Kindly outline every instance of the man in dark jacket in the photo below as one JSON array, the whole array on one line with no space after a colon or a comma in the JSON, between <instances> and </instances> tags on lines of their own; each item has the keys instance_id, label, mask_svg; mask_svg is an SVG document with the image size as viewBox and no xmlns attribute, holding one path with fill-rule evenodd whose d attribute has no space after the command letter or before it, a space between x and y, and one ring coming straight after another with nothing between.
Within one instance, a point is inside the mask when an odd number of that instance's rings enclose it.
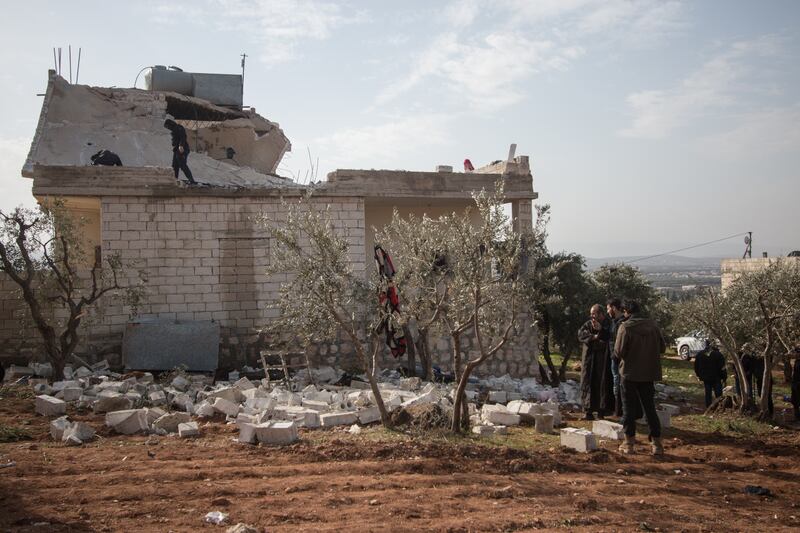
<instances>
[{"instance_id":1,"label":"man in dark jacket","mask_svg":"<svg viewBox=\"0 0 800 533\"><path fill-rule=\"evenodd\" d=\"M600 419L613 409L613 379L611 375L609 356L609 321L605 315L602 308L598 303L590 308L590 319L580 327L578 334L578 340L582 344L581 391L582 405L585 411L585 417L588 421L595 419L593 413L597 412Z\"/></svg>"},{"instance_id":2,"label":"man in dark jacket","mask_svg":"<svg viewBox=\"0 0 800 533\"><path fill-rule=\"evenodd\" d=\"M610 298L607 302L606 309L610 319L609 338L609 351L611 371L613 382L614 406L614 415L618 417L623 417L623 405L620 387L619 360L614 351L614 346L619 326L625 319L621 306L621 302L619 298Z\"/></svg>"},{"instance_id":3,"label":"man in dark jacket","mask_svg":"<svg viewBox=\"0 0 800 533\"><path fill-rule=\"evenodd\" d=\"M187 139L185 128L169 118L164 123L164 127L170 130L172 139L173 155L172 165L175 175L178 180L179 170L183 170L184 174L187 178L190 184L196 184L188 165L189 145Z\"/></svg>"},{"instance_id":4,"label":"man in dark jacket","mask_svg":"<svg viewBox=\"0 0 800 533\"><path fill-rule=\"evenodd\" d=\"M710 343L707 342L706 347L697 354L694 363L694 371L699 380L704 383L705 391L705 405L707 409L712 404L712 390L715 398L719 398L722 394L723 383L727 378L726 366L724 357L718 349Z\"/></svg>"},{"instance_id":5,"label":"man in dark jacket","mask_svg":"<svg viewBox=\"0 0 800 533\"><path fill-rule=\"evenodd\" d=\"M620 360L621 387L627 415L624 421L625 441L620 447L620 452L628 454L634 453L635 445L636 419L629 413L634 413L640 404L646 417L649 428L653 455L663 455L663 446L661 436L661 426L656 410L654 397L655 393L654 382L662 380L661 363L661 355L666 347L661 331L653 320L640 316L641 310L638 302L631 300L622 302L622 308L627 320L619 325L614 351Z\"/></svg>"}]
</instances>

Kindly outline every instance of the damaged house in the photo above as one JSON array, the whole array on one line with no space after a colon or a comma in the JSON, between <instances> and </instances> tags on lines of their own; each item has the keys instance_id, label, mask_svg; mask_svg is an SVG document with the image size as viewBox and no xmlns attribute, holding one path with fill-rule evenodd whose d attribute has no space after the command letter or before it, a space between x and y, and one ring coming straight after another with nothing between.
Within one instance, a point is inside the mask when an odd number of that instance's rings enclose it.
<instances>
[{"instance_id":1,"label":"damaged house","mask_svg":"<svg viewBox=\"0 0 800 533\"><path fill-rule=\"evenodd\" d=\"M136 368L141 366L122 360L122 334L138 325L155 324L170 326L212 327L213 335L189 335L206 343L218 341L220 368L255 363L260 347L257 333L275 314L270 305L277 298L282 276L270 278L264 272L270 260L270 240L256 225L253 218L262 212L280 220L283 198L299 197L313 186L313 202L328 206L336 221L336 230L348 237L352 266L365 272L372 267L373 228L387 224L395 207L404 214L438 216L471 206L471 191L492 187L495 181L503 178L516 229L532 226L532 201L536 196L527 157L515 157L465 174L441 167L438 172L340 169L328 174L327 181L308 187L276 174L276 169L291 144L279 125L241 106L241 86L227 76L187 74L178 81L163 82L155 70L148 90L92 87L70 84L51 70L36 132L22 174L33 181L33 195L39 200L61 198L70 212L85 219L85 245L102 253L115 252L148 272L148 297L132 325L129 310L109 300L86 327L84 354L103 348L110 362ZM521 376L538 375L536 330L527 324L518 338L478 371L485 374ZM168 117L185 127L191 151L188 164L201 187L191 187L173 177L170 133L163 125ZM13 357L19 339L18 316L25 304L5 297L0 312L0 350ZM310 360L320 364L346 366L354 348L348 342L318 346ZM91 166L91 156L104 148L118 154L124 166ZM212 348L216 359L218 346L181 346L191 361L197 351ZM448 368L446 339L437 341L441 367ZM3 294L11 294L13 283L0 278Z\"/></svg>"}]
</instances>

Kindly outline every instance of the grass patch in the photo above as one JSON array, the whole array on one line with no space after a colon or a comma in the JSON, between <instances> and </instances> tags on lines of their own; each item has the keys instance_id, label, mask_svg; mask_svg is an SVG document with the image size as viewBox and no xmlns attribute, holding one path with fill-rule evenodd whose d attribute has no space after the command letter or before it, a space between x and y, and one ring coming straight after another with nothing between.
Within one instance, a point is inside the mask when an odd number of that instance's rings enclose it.
<instances>
[{"instance_id":1,"label":"grass patch","mask_svg":"<svg viewBox=\"0 0 800 533\"><path fill-rule=\"evenodd\" d=\"M723 413L706 416L701 414L693 415L686 415L675 421L675 427L678 429L707 434L719 434L732 437L761 437L773 433L772 424L759 422L752 418L734 414Z\"/></svg>"},{"instance_id":2,"label":"grass patch","mask_svg":"<svg viewBox=\"0 0 800 533\"><path fill-rule=\"evenodd\" d=\"M8 384L0 386L0 398L34 399L35 395L32 389L29 385L21 385Z\"/></svg>"},{"instance_id":3,"label":"grass patch","mask_svg":"<svg viewBox=\"0 0 800 533\"><path fill-rule=\"evenodd\" d=\"M24 429L10 426L0 425L0 443L16 442L24 440L31 440L32 436Z\"/></svg>"}]
</instances>

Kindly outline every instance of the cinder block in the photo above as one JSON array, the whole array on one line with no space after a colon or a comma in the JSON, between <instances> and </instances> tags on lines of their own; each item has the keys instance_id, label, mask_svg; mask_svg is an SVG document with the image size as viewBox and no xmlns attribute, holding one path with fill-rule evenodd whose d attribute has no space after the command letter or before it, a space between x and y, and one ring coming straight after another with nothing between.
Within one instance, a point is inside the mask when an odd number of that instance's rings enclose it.
<instances>
[{"instance_id":1,"label":"cinder block","mask_svg":"<svg viewBox=\"0 0 800 533\"><path fill-rule=\"evenodd\" d=\"M362 409L357 412L358 421L362 424L368 424L380 421L381 419L380 409L376 406L367 408Z\"/></svg>"},{"instance_id":2,"label":"cinder block","mask_svg":"<svg viewBox=\"0 0 800 533\"><path fill-rule=\"evenodd\" d=\"M263 424L256 425L256 438L261 443L275 445L284 445L294 443L298 438L297 427L294 422L270 422Z\"/></svg>"},{"instance_id":3,"label":"cinder block","mask_svg":"<svg viewBox=\"0 0 800 533\"><path fill-rule=\"evenodd\" d=\"M583 453L586 453L597 449L597 444L595 435L590 431L583 429L567 427L561 430L560 435L561 445Z\"/></svg>"},{"instance_id":4,"label":"cinder block","mask_svg":"<svg viewBox=\"0 0 800 533\"><path fill-rule=\"evenodd\" d=\"M148 431L147 412L145 409L137 409L133 410L125 410L110 412L106 414L106 425L113 428L117 432L123 434L133 434Z\"/></svg>"},{"instance_id":5,"label":"cinder block","mask_svg":"<svg viewBox=\"0 0 800 533\"><path fill-rule=\"evenodd\" d=\"M488 397L489 402L506 404L505 403L508 401L507 392L503 391L490 391Z\"/></svg>"},{"instance_id":6,"label":"cinder block","mask_svg":"<svg viewBox=\"0 0 800 533\"><path fill-rule=\"evenodd\" d=\"M161 430L167 433L173 433L177 432L180 424L191 422L191 417L188 413L182 412L174 412L172 413L164 414L155 420L152 424L152 428L155 430Z\"/></svg>"},{"instance_id":7,"label":"cinder block","mask_svg":"<svg viewBox=\"0 0 800 533\"><path fill-rule=\"evenodd\" d=\"M238 424L239 430L239 436L238 441L241 443L245 443L254 444L257 442L256 431L256 425L252 423L243 422Z\"/></svg>"},{"instance_id":8,"label":"cinder block","mask_svg":"<svg viewBox=\"0 0 800 533\"><path fill-rule=\"evenodd\" d=\"M325 413L320 415L320 422L322 427L331 427L339 425L351 425L357 422L358 418L356 412L334 412L332 413Z\"/></svg>"},{"instance_id":9,"label":"cinder block","mask_svg":"<svg viewBox=\"0 0 800 533\"><path fill-rule=\"evenodd\" d=\"M129 410L133 405L132 400L118 393L108 392L114 396L105 395L105 393L97 397L97 399L93 405L93 410L95 414L124 410Z\"/></svg>"},{"instance_id":10,"label":"cinder block","mask_svg":"<svg viewBox=\"0 0 800 533\"><path fill-rule=\"evenodd\" d=\"M667 412L672 416L676 416L680 414L680 407L676 405L663 403L659 405L659 409L660 409Z\"/></svg>"},{"instance_id":11,"label":"cinder block","mask_svg":"<svg viewBox=\"0 0 800 533\"><path fill-rule=\"evenodd\" d=\"M67 387L62 390L62 399L66 402L70 402L79 400L79 399L83 393L83 389L79 387Z\"/></svg>"},{"instance_id":12,"label":"cinder block","mask_svg":"<svg viewBox=\"0 0 800 533\"><path fill-rule=\"evenodd\" d=\"M57 441L61 441L65 430L70 424L66 416L63 416L58 418L51 421L50 426L50 433L53 439Z\"/></svg>"},{"instance_id":13,"label":"cinder block","mask_svg":"<svg viewBox=\"0 0 800 533\"><path fill-rule=\"evenodd\" d=\"M65 430L62 437L62 441L66 444L72 446L78 446L93 439L95 434L94 428L82 422L76 422L69 425Z\"/></svg>"},{"instance_id":14,"label":"cinder block","mask_svg":"<svg viewBox=\"0 0 800 533\"><path fill-rule=\"evenodd\" d=\"M184 438L198 436L200 435L199 427L197 422L189 422L185 423L180 423L178 426L178 433L180 438Z\"/></svg>"},{"instance_id":15,"label":"cinder block","mask_svg":"<svg viewBox=\"0 0 800 533\"><path fill-rule=\"evenodd\" d=\"M44 416L58 416L66 414L66 404L64 401L49 395L41 395L36 397L35 404L35 412Z\"/></svg>"},{"instance_id":16,"label":"cinder block","mask_svg":"<svg viewBox=\"0 0 800 533\"><path fill-rule=\"evenodd\" d=\"M307 400L303 399L302 402L302 406L309 409L319 412L325 412L330 411L330 406L327 402L312 400Z\"/></svg>"},{"instance_id":17,"label":"cinder block","mask_svg":"<svg viewBox=\"0 0 800 533\"><path fill-rule=\"evenodd\" d=\"M661 408L656 409L656 413L659 419L662 429L671 427L671 416L669 412ZM646 417L647 416L643 416L637 420L637 423L642 424L647 424Z\"/></svg>"},{"instance_id":18,"label":"cinder block","mask_svg":"<svg viewBox=\"0 0 800 533\"><path fill-rule=\"evenodd\" d=\"M595 420L592 425L592 432L596 434L597 436L614 440L624 440L624 430L621 424L612 422L607 420Z\"/></svg>"},{"instance_id":19,"label":"cinder block","mask_svg":"<svg viewBox=\"0 0 800 533\"><path fill-rule=\"evenodd\" d=\"M481 418L486 422L497 425L503 425L507 426L514 425L519 425L521 416L508 412L505 406L485 404L482 408L481 413Z\"/></svg>"}]
</instances>

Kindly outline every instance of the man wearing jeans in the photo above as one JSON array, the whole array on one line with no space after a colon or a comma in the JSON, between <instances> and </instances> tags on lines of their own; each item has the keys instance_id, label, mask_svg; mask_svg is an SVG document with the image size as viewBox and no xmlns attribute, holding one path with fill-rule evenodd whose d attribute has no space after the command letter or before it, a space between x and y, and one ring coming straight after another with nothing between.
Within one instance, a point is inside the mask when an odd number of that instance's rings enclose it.
<instances>
[{"instance_id":1,"label":"man wearing jeans","mask_svg":"<svg viewBox=\"0 0 800 533\"><path fill-rule=\"evenodd\" d=\"M662 380L661 363L661 356L666 347L662 334L653 320L640 316L641 310L638 302L631 300L622 302L622 309L626 320L619 327L615 345L615 352L620 360L620 369L623 399L626 413L634 413L640 403L648 422L653 455L663 455L663 446L661 436L661 426L656 411L654 398L655 394L654 382ZM628 454L634 453L635 445L636 418L629 415L624 420L625 441L620 447L620 452Z\"/></svg>"},{"instance_id":2,"label":"man wearing jeans","mask_svg":"<svg viewBox=\"0 0 800 533\"><path fill-rule=\"evenodd\" d=\"M617 332L620 324L625 320L621 307L621 302L619 298L609 298L606 307L608 315L611 319L610 328L609 347L611 371L613 379L614 407L614 415L617 417L623 417L623 405L620 387L619 360L614 351ZM620 423L624 422L623 418Z\"/></svg>"}]
</instances>

